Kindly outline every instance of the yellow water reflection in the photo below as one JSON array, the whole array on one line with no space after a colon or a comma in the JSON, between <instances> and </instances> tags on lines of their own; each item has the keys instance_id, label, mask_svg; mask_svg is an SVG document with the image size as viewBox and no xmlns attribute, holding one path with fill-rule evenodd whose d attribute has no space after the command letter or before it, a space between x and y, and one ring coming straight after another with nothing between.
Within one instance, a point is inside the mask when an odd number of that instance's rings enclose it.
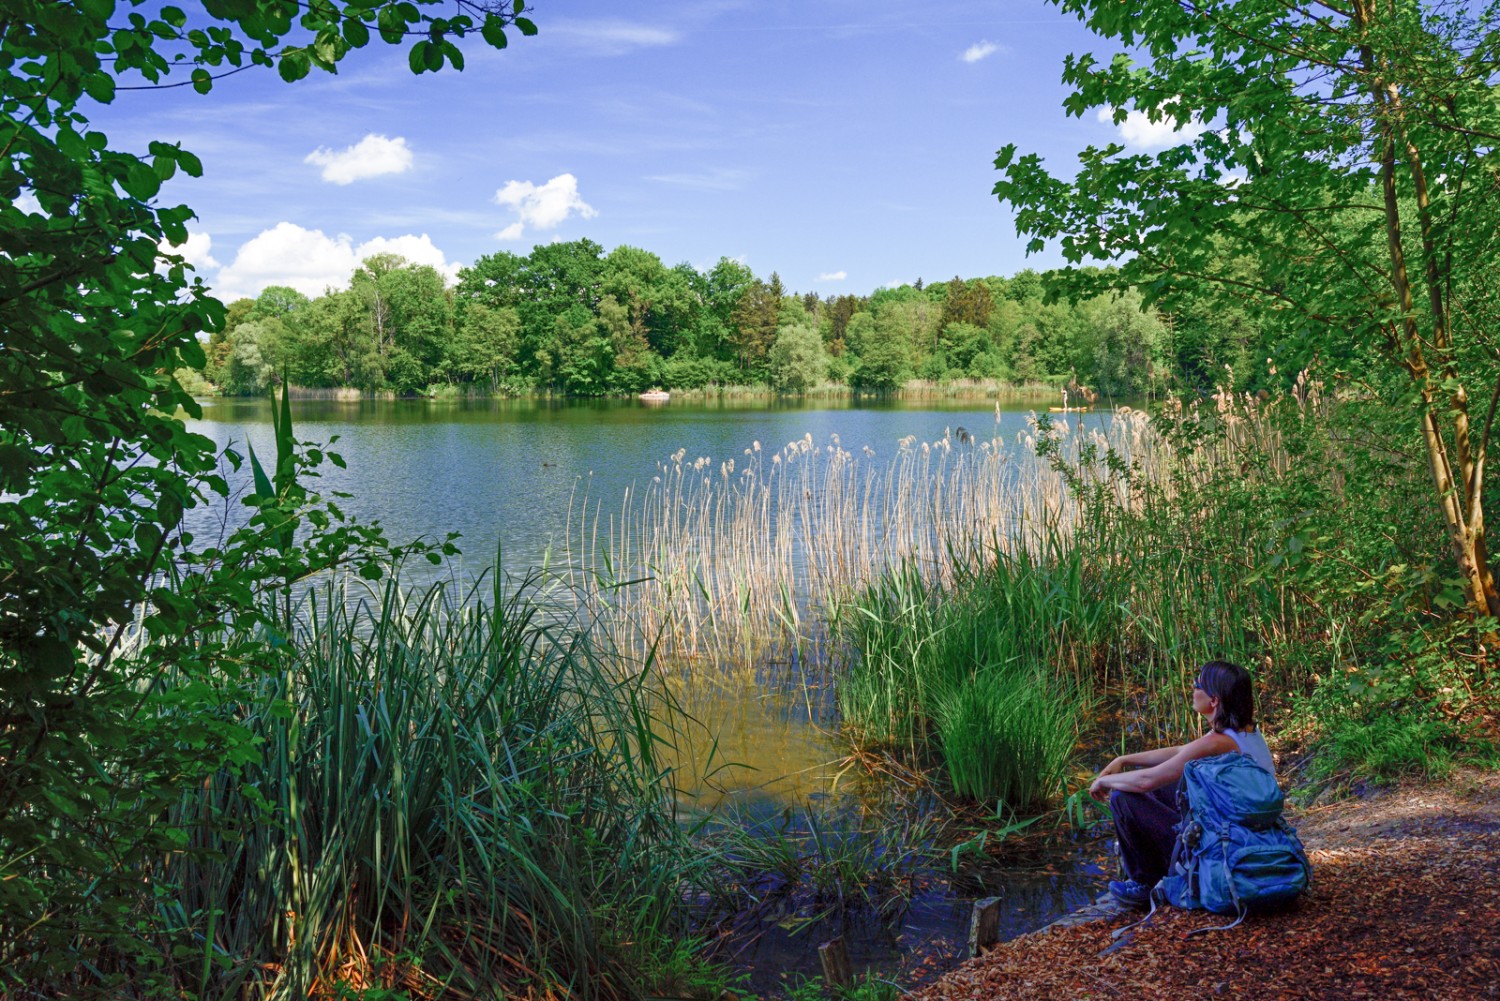
<instances>
[{"instance_id":1,"label":"yellow water reflection","mask_svg":"<svg viewBox=\"0 0 1500 1001\"><path fill-rule=\"evenodd\" d=\"M672 684L673 694L686 718L665 757L677 771L677 786L684 805L691 810L711 811L729 805L760 813L806 804L836 792L846 764L846 753L834 733L812 721L822 715L818 702L824 694L814 687L793 695L784 690L768 690L749 679L703 678Z\"/></svg>"}]
</instances>

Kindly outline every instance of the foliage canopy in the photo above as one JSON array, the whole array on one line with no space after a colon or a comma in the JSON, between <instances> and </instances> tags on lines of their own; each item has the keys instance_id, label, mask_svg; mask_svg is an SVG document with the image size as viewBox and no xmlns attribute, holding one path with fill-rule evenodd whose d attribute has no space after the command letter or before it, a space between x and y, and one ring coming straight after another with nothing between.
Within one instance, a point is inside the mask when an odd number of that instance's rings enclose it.
<instances>
[{"instance_id":1,"label":"foliage canopy","mask_svg":"<svg viewBox=\"0 0 1500 1001\"><path fill-rule=\"evenodd\" d=\"M1061 277L1071 291L1136 285L1156 304L1184 297L1228 302L1277 334L1288 359L1322 359L1351 391L1378 394L1407 409L1417 429L1467 605L1479 618L1500 618L1500 603L1485 539L1486 452L1500 394L1500 355L1494 335L1496 234L1500 231L1500 101L1500 5L1336 0L1303 6L1272 0L1152 0L1126 5L1100 0L1053 0L1123 51L1105 60L1090 54L1069 56L1064 69L1069 114L1102 109L1118 123L1134 112L1176 127L1179 141L1157 154L1132 152L1117 144L1083 150L1076 175L1066 180L1011 144L998 151L996 194L1015 208L1018 228L1036 250L1055 239L1072 265ZM1081 270L1084 261L1114 261L1109 271ZM1247 271L1226 247L1255 259Z\"/></svg>"}]
</instances>

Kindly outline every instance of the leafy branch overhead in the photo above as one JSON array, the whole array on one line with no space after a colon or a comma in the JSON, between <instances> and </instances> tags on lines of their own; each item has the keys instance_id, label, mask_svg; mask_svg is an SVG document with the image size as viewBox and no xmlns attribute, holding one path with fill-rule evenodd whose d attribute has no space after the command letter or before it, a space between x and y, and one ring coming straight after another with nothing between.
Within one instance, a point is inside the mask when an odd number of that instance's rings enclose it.
<instances>
[{"instance_id":1,"label":"leafy branch overhead","mask_svg":"<svg viewBox=\"0 0 1500 1001\"><path fill-rule=\"evenodd\" d=\"M205 362L199 335L220 328L226 312L180 258L160 248L185 242L192 209L156 201L175 173L202 174L199 158L177 144L154 140L143 150L119 150L89 120L89 104L109 104L120 89L188 85L205 94L222 74L272 66L287 80L328 69L375 39L410 47L417 72L462 66L459 44L471 40L501 48L508 33L535 34L521 2L212 0L179 8L134 0L9 0L0 11L0 479L0 968L12 979L57 963L70 969L85 961L71 952L80 926L105 916L100 940L113 950L142 949L153 928L133 923L144 887L130 873L132 861L183 847L185 832L152 821L186 782L244 760L244 735L214 713L207 682L265 666L270 648L226 647L225 631L236 619L256 623L261 593L312 572L350 563L377 577L380 563L408 550L391 548L377 527L346 523L336 506L291 486L295 470L278 455L276 512L263 505L247 527L213 540L196 540L183 530L183 511L229 496L216 447L175 415L200 411L173 373ZM202 712L191 740L153 711L167 704ZM295 529L301 519L329 529L298 544ZM99 782L127 785L103 796Z\"/></svg>"},{"instance_id":2,"label":"leafy branch overhead","mask_svg":"<svg viewBox=\"0 0 1500 1001\"><path fill-rule=\"evenodd\" d=\"M1176 144L1156 154L1133 152L1119 143L1085 148L1072 177L1056 174L1037 156L1008 145L998 152L996 195L1011 206L1033 252L1055 241L1068 261L1060 286L1072 292L1133 285L1164 310L1185 298L1214 294L1237 303L1278 336L1282 351L1298 365L1320 360L1353 391L1380 393L1407 410L1420 431L1455 570L1474 616L1500 619L1500 602L1484 532L1485 459L1500 397L1500 348L1495 341L1495 267L1500 219L1500 165L1492 151L1499 134L1500 4L1354 3L1300 7L1273 0L1154 0L1130 6L1096 0L1053 0L1123 51L1105 59L1089 54L1071 56L1065 65L1066 111L1078 117L1095 108L1118 123L1133 113L1178 129ZM1225 247L1254 258L1254 268L1239 268ZM1087 261L1115 262L1116 270L1082 269Z\"/></svg>"}]
</instances>

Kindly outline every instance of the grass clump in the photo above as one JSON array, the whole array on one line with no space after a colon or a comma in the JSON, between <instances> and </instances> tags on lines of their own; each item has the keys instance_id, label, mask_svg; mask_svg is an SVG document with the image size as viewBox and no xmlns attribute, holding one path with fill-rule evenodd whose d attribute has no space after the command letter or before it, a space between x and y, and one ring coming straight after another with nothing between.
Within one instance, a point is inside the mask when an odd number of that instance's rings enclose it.
<instances>
[{"instance_id":1,"label":"grass clump","mask_svg":"<svg viewBox=\"0 0 1500 1001\"><path fill-rule=\"evenodd\" d=\"M1070 693L1052 679L1037 672L1025 673L1000 668L973 675L940 703L937 714L941 750L950 783L958 796L978 800L994 800L1013 808L1044 804L1059 790L1073 751L1079 721L1077 706L1069 704Z\"/></svg>"},{"instance_id":2,"label":"grass clump","mask_svg":"<svg viewBox=\"0 0 1500 1001\"><path fill-rule=\"evenodd\" d=\"M1088 703L1086 680L1058 666L1068 664L1091 645L1090 633L1103 623L1108 609L1088 598L1076 560L1047 561L1002 553L994 564L962 575L950 588L936 585L909 562L895 569L855 599L841 617L853 656L847 675L840 683L839 704L845 724L860 743L873 746L904 746L920 754L935 754L941 761L953 792L962 797L994 802L1013 810L1045 804L1061 788Z\"/></svg>"},{"instance_id":3,"label":"grass clump","mask_svg":"<svg viewBox=\"0 0 1500 1001\"><path fill-rule=\"evenodd\" d=\"M662 702L608 671L578 631L544 621L524 585L487 603L453 600L442 586L409 595L393 582L373 608L330 585L306 600L282 670L225 704L256 734L259 753L238 776L226 775L183 794L178 819L201 818L195 842L155 874L160 898L203 949L180 973L199 997L306 998L394 989L412 997L479 997L526 994L612 999L641 997L651 976L681 973L684 916L678 890L693 857L676 822L668 774L655 757Z\"/></svg>"}]
</instances>

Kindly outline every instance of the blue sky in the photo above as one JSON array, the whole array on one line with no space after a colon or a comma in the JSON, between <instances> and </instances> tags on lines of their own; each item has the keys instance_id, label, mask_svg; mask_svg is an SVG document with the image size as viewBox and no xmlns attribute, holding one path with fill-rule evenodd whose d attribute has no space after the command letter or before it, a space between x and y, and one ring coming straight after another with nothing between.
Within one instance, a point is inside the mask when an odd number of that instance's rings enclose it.
<instances>
[{"instance_id":1,"label":"blue sky","mask_svg":"<svg viewBox=\"0 0 1500 1001\"><path fill-rule=\"evenodd\" d=\"M388 249L450 272L498 249L527 253L536 243L590 237L608 249L627 243L703 269L724 255L742 260L763 278L777 270L788 290L865 294L885 284L1013 272L1058 263L1050 253L1026 258L1010 214L990 193L995 149L1010 141L1064 169L1082 147L1118 139L1136 148L1158 148L1168 137L1145 123L1068 118L1062 110L1061 68L1066 53L1108 50L1044 0L899 4L852 0L660 2L630 6L586 0L539 0L531 13L541 33L498 52L470 43L465 71L412 76L402 49L376 43L349 56L340 72L285 85L272 71L252 70L221 81L206 98L187 89L123 93L93 117L118 147L142 149L151 138L179 141L203 159L205 177L172 182L165 197L193 205L199 216L186 252L225 299L254 294L267 284L289 284L311 294L343 284L361 256Z\"/></svg>"}]
</instances>

